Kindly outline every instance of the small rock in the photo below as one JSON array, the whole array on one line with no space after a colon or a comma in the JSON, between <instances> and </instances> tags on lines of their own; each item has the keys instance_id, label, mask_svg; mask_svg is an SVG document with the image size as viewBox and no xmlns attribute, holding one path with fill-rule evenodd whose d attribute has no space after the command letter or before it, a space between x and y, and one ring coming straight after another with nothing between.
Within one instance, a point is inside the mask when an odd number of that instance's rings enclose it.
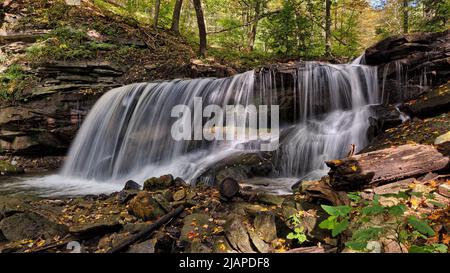
<instances>
[{"instance_id":1,"label":"small rock","mask_svg":"<svg viewBox=\"0 0 450 273\"><path fill-rule=\"evenodd\" d=\"M141 185L136 182L132 180L128 180L130 181L127 181L123 189L124 190L139 190L141 189Z\"/></svg>"},{"instance_id":2,"label":"small rock","mask_svg":"<svg viewBox=\"0 0 450 273\"><path fill-rule=\"evenodd\" d=\"M446 142L450 142L450 131L436 138L434 145L438 145L442 144Z\"/></svg>"},{"instance_id":3,"label":"small rock","mask_svg":"<svg viewBox=\"0 0 450 273\"><path fill-rule=\"evenodd\" d=\"M209 215L202 213L194 213L187 216L183 219L183 226L181 230L180 240L185 241L190 241L195 238L200 237L204 235L208 235L209 231L213 225L209 220Z\"/></svg>"},{"instance_id":4,"label":"small rock","mask_svg":"<svg viewBox=\"0 0 450 273\"><path fill-rule=\"evenodd\" d=\"M168 188L174 185L174 180L172 175L165 175L158 178L154 177L147 180L144 183L143 189L149 191L163 190Z\"/></svg>"},{"instance_id":5,"label":"small rock","mask_svg":"<svg viewBox=\"0 0 450 273\"><path fill-rule=\"evenodd\" d=\"M228 218L224 228L226 237L233 248L238 251L245 253L253 253L255 252L252 248L247 230L244 224L244 219L241 217L235 215Z\"/></svg>"},{"instance_id":6,"label":"small rock","mask_svg":"<svg viewBox=\"0 0 450 273\"><path fill-rule=\"evenodd\" d=\"M139 193L139 191L135 190L122 190L117 196L117 198L120 204L125 204L129 201Z\"/></svg>"},{"instance_id":7,"label":"small rock","mask_svg":"<svg viewBox=\"0 0 450 273\"><path fill-rule=\"evenodd\" d=\"M277 238L277 233L275 219L275 215L269 212L261 212L256 215L256 216L254 220L254 224L255 230L260 237L266 242L268 243L272 241Z\"/></svg>"},{"instance_id":8,"label":"small rock","mask_svg":"<svg viewBox=\"0 0 450 273\"><path fill-rule=\"evenodd\" d=\"M284 198L280 196L269 194L262 193L264 194L260 194L258 197L259 202L269 205L281 206L284 200Z\"/></svg>"},{"instance_id":9,"label":"small rock","mask_svg":"<svg viewBox=\"0 0 450 273\"><path fill-rule=\"evenodd\" d=\"M250 229L247 229L247 231L253 244L260 253L268 253L270 252L270 248L268 244L261 239L256 232Z\"/></svg>"},{"instance_id":10,"label":"small rock","mask_svg":"<svg viewBox=\"0 0 450 273\"><path fill-rule=\"evenodd\" d=\"M175 177L174 184L177 187L186 186L189 184L185 182L182 178L178 177L176 179Z\"/></svg>"},{"instance_id":11,"label":"small rock","mask_svg":"<svg viewBox=\"0 0 450 273\"><path fill-rule=\"evenodd\" d=\"M213 251L213 250L204 244L202 243L200 239L196 238L197 239L192 240L188 253L212 253Z\"/></svg>"},{"instance_id":12,"label":"small rock","mask_svg":"<svg viewBox=\"0 0 450 273\"><path fill-rule=\"evenodd\" d=\"M118 231L122 226L117 219L116 220L115 217L110 219L98 221L94 223L90 223L79 225L72 226L69 228L69 232L74 235L81 237L93 237L97 235L102 235L104 234Z\"/></svg>"},{"instance_id":13,"label":"small rock","mask_svg":"<svg viewBox=\"0 0 450 273\"><path fill-rule=\"evenodd\" d=\"M450 198L450 184L447 183L439 185L438 190L439 194L440 194L449 198Z\"/></svg>"},{"instance_id":14,"label":"small rock","mask_svg":"<svg viewBox=\"0 0 450 273\"><path fill-rule=\"evenodd\" d=\"M381 253L382 247L381 243L377 241L369 241L367 244L366 248L368 249L370 253Z\"/></svg>"},{"instance_id":15,"label":"small rock","mask_svg":"<svg viewBox=\"0 0 450 273\"><path fill-rule=\"evenodd\" d=\"M155 253L155 244L156 242L153 238L152 240L148 240L141 243L134 244L130 246L126 253L143 253L147 254L151 253Z\"/></svg>"},{"instance_id":16,"label":"small rock","mask_svg":"<svg viewBox=\"0 0 450 273\"><path fill-rule=\"evenodd\" d=\"M145 221L154 220L161 216L165 214L164 210L160 207L157 201L153 198L151 193L145 191L141 191L130 201L129 208L129 213Z\"/></svg>"},{"instance_id":17,"label":"small rock","mask_svg":"<svg viewBox=\"0 0 450 273\"><path fill-rule=\"evenodd\" d=\"M157 194L153 196L154 200L167 212L171 211L172 208L170 204L165 198L162 194Z\"/></svg>"}]
</instances>

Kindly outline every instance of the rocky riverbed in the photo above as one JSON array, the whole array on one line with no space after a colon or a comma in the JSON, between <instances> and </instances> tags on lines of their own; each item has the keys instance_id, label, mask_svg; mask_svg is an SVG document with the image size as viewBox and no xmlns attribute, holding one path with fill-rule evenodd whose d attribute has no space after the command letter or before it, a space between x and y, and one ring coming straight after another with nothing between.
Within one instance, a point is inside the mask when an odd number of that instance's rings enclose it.
<instances>
[{"instance_id":1,"label":"rocky riverbed","mask_svg":"<svg viewBox=\"0 0 450 273\"><path fill-rule=\"evenodd\" d=\"M133 181L128 181L122 190L108 195L91 195L79 197L52 199L6 196L0 196L0 248L2 252L101 252L162 253L195 252L254 253L285 252L306 253L343 252L447 252L450 239L448 233L450 229L450 179L446 168L419 174L375 187L362 187L351 192L338 191L333 188L333 174L318 181L305 181L297 185L291 195L276 195L258 192L247 186L242 187L232 196L225 197L221 187L198 186L194 187L188 185L181 179L169 175L148 179L142 187Z\"/></svg>"}]
</instances>

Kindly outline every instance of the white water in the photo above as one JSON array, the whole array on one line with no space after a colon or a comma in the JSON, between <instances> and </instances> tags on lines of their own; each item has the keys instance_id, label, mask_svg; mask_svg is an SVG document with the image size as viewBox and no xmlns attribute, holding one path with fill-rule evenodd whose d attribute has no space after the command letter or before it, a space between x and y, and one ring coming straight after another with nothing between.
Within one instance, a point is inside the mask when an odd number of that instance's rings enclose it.
<instances>
[{"instance_id":1,"label":"white water","mask_svg":"<svg viewBox=\"0 0 450 273\"><path fill-rule=\"evenodd\" d=\"M170 134L171 126L176 119L170 117L172 107L181 103L193 108L193 97L202 97L205 105L212 104L222 105L277 104L276 92L282 92L274 84L273 72L256 74L251 71L230 78L216 79L179 80L154 83L143 83L126 86L109 91L94 106L80 130L72 146L66 163L60 174L29 182L33 186L37 185L69 194L80 194L119 191L126 180L131 179L141 183L147 178L170 173L191 182L210 166L231 155L243 152L239 142L207 141L174 141ZM274 161L282 177L297 177L318 178L326 172L324 161L345 156L353 143L361 150L368 140L365 134L369 125L368 118L371 114L368 105L380 103L381 97L378 90L376 68L357 64L335 65L316 63L308 63L293 75L295 82L294 98L295 102L295 112L299 122L287 129Z\"/></svg>"}]
</instances>

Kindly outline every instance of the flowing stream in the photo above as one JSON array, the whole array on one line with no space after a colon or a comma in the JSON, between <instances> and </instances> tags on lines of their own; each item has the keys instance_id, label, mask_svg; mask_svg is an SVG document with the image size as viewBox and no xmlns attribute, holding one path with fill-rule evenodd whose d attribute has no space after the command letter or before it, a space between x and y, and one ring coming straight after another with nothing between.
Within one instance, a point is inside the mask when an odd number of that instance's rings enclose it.
<instances>
[{"instance_id":1,"label":"flowing stream","mask_svg":"<svg viewBox=\"0 0 450 273\"><path fill-rule=\"evenodd\" d=\"M251 71L228 78L218 79L212 78L132 84L109 91L97 102L84 122L70 150L67 160L60 174L37 179L32 184L59 190L69 193L96 193L120 190L126 180L132 179L141 183L147 178L170 173L191 182L211 166L232 155L253 151L255 145L242 145L243 141L204 140L176 141L171 135L171 127L177 119L170 116L175 105L186 105L195 113L194 98L202 98L204 106L213 104L224 107L228 105L277 105L281 94L290 89L295 122L281 127L280 147L273 153L276 177L309 179L318 178L327 172L324 160L339 158L347 154L353 143L358 151L368 143L367 130L369 126L370 105L381 103L381 95L378 87L377 68L359 64L360 60L351 64L335 65L313 62L309 62L291 73L294 82L289 85L277 82L275 71ZM237 124L225 124L227 128Z\"/></svg>"}]
</instances>

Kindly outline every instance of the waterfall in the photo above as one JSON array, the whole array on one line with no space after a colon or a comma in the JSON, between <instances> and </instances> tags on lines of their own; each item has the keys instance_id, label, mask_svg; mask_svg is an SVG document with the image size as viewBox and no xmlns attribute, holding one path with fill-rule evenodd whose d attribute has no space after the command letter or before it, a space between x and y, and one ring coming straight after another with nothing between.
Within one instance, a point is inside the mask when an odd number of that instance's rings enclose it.
<instances>
[{"instance_id":1,"label":"waterfall","mask_svg":"<svg viewBox=\"0 0 450 273\"><path fill-rule=\"evenodd\" d=\"M306 179L316 179L326 174L327 168L323 161L345 157L350 150L352 144L356 146L356 151L363 149L368 143L369 139L366 134L369 124L369 117L373 115L369 105L382 103L378 87L377 68L361 65L323 65L311 63L307 65L299 74L295 92L302 112L299 122L288 130L283 137L280 147L277 152L277 164L283 176L294 176ZM323 111L324 103L327 111Z\"/></svg>"},{"instance_id":2,"label":"waterfall","mask_svg":"<svg viewBox=\"0 0 450 273\"><path fill-rule=\"evenodd\" d=\"M170 173L191 182L210 166L231 155L251 151L254 145L239 145L243 142L214 140L176 141L171 137L171 127L175 119L171 117L171 110L176 105L185 105L194 110L194 98L202 98L205 105L277 105L281 94L288 88L293 89L293 105L296 121L289 126L282 128L279 149L273 152L274 163L281 177L318 177L326 172L325 160L338 158L346 155L352 143L360 150L368 143L366 132L369 125L370 105L380 103L381 98L377 87L377 68L357 64L335 65L313 62L308 62L292 72L293 86L276 80L276 72L271 70L251 71L228 78L220 79L211 78L187 80L179 80L134 84L114 89L104 94L94 106L84 122L71 148L67 160L58 178L88 181L103 184L121 184L129 178L142 183L146 178Z\"/></svg>"}]
</instances>

